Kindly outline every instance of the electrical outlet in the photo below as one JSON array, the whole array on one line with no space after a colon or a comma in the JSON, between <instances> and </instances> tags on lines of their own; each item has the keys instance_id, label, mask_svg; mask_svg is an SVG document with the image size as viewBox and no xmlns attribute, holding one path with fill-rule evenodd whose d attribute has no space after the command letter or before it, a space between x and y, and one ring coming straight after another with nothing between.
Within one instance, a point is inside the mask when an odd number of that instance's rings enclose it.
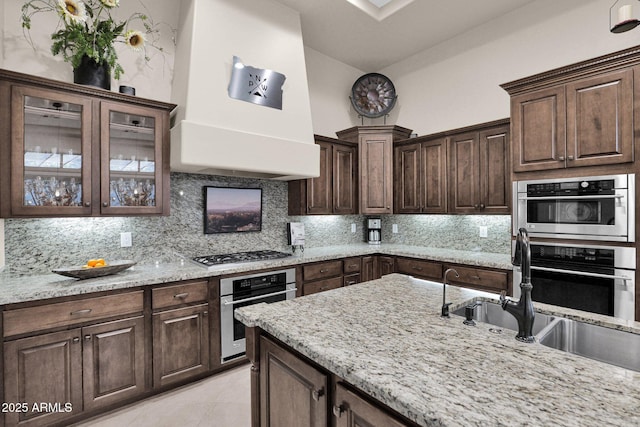
<instances>
[{"instance_id":1,"label":"electrical outlet","mask_svg":"<svg viewBox=\"0 0 640 427\"><path fill-rule=\"evenodd\" d=\"M479 236L482 238L487 238L488 236L488 227L486 226L479 226Z\"/></svg>"},{"instance_id":2,"label":"electrical outlet","mask_svg":"<svg viewBox=\"0 0 640 427\"><path fill-rule=\"evenodd\" d=\"M392 224L392 233L398 233L398 225L396 224Z\"/></svg>"},{"instance_id":3,"label":"electrical outlet","mask_svg":"<svg viewBox=\"0 0 640 427\"><path fill-rule=\"evenodd\" d=\"M356 233L357 229L356 225L357 224L353 223L351 225L351 231L352 233Z\"/></svg>"},{"instance_id":4,"label":"electrical outlet","mask_svg":"<svg viewBox=\"0 0 640 427\"><path fill-rule=\"evenodd\" d=\"M124 232L120 233L121 242L120 243L122 248L127 247L131 247L132 245L132 233L130 232Z\"/></svg>"}]
</instances>

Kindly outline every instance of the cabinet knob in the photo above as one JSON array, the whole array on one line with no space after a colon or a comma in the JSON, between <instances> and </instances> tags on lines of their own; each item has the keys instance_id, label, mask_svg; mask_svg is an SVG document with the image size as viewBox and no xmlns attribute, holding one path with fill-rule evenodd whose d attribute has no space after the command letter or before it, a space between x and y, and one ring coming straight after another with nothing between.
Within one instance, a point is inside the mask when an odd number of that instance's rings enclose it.
<instances>
[{"instance_id":1,"label":"cabinet knob","mask_svg":"<svg viewBox=\"0 0 640 427\"><path fill-rule=\"evenodd\" d=\"M73 343L78 343L80 342L80 338L78 337L74 337L72 340Z\"/></svg>"},{"instance_id":2,"label":"cabinet knob","mask_svg":"<svg viewBox=\"0 0 640 427\"><path fill-rule=\"evenodd\" d=\"M485 205L481 203L480 205L480 209L484 209L485 207Z\"/></svg>"},{"instance_id":3,"label":"cabinet knob","mask_svg":"<svg viewBox=\"0 0 640 427\"><path fill-rule=\"evenodd\" d=\"M325 393L324 388L320 388L320 389L312 391L312 397L314 401L319 401L322 396L324 396Z\"/></svg>"},{"instance_id":4,"label":"cabinet knob","mask_svg":"<svg viewBox=\"0 0 640 427\"><path fill-rule=\"evenodd\" d=\"M478 204L474 204L474 208L477 209L479 208L479 205Z\"/></svg>"},{"instance_id":5,"label":"cabinet knob","mask_svg":"<svg viewBox=\"0 0 640 427\"><path fill-rule=\"evenodd\" d=\"M570 161L574 160L574 156L571 155L567 157L569 161Z\"/></svg>"},{"instance_id":6,"label":"cabinet knob","mask_svg":"<svg viewBox=\"0 0 640 427\"><path fill-rule=\"evenodd\" d=\"M333 406L333 413L335 417L340 418L344 411L344 409L342 405L338 405L340 406Z\"/></svg>"},{"instance_id":7,"label":"cabinet knob","mask_svg":"<svg viewBox=\"0 0 640 427\"><path fill-rule=\"evenodd\" d=\"M203 314L204 317L208 316L208 311L204 311Z\"/></svg>"},{"instance_id":8,"label":"cabinet knob","mask_svg":"<svg viewBox=\"0 0 640 427\"><path fill-rule=\"evenodd\" d=\"M564 161L565 159L565 157L564 156L560 156L558 157L559 161Z\"/></svg>"},{"instance_id":9,"label":"cabinet knob","mask_svg":"<svg viewBox=\"0 0 640 427\"><path fill-rule=\"evenodd\" d=\"M86 207L90 207L91 205L92 204L88 201L84 203L85 208Z\"/></svg>"},{"instance_id":10,"label":"cabinet knob","mask_svg":"<svg viewBox=\"0 0 640 427\"><path fill-rule=\"evenodd\" d=\"M104 207L108 207L108 202L103 202L102 205Z\"/></svg>"},{"instance_id":11,"label":"cabinet knob","mask_svg":"<svg viewBox=\"0 0 640 427\"><path fill-rule=\"evenodd\" d=\"M90 341L92 338L92 336L88 334L84 336L85 341Z\"/></svg>"}]
</instances>

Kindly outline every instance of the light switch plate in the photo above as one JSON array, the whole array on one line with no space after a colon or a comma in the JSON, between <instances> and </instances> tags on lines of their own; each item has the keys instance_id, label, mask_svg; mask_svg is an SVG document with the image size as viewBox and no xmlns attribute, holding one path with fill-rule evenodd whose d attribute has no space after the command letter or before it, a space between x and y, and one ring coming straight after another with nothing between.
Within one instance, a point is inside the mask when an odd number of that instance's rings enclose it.
<instances>
[{"instance_id":1,"label":"light switch plate","mask_svg":"<svg viewBox=\"0 0 640 427\"><path fill-rule=\"evenodd\" d=\"M351 225L351 232L354 233L356 232L357 228L356 229L356 225L357 224L353 223Z\"/></svg>"},{"instance_id":2,"label":"light switch plate","mask_svg":"<svg viewBox=\"0 0 640 427\"><path fill-rule=\"evenodd\" d=\"M398 233L398 224L392 224L392 233Z\"/></svg>"},{"instance_id":3,"label":"light switch plate","mask_svg":"<svg viewBox=\"0 0 640 427\"><path fill-rule=\"evenodd\" d=\"M121 247L131 247L132 245L132 233L130 232L122 232L121 234L120 232L121 242Z\"/></svg>"},{"instance_id":4,"label":"light switch plate","mask_svg":"<svg viewBox=\"0 0 640 427\"><path fill-rule=\"evenodd\" d=\"M483 238L487 238L488 236L488 227L486 226L479 226L479 236Z\"/></svg>"}]
</instances>

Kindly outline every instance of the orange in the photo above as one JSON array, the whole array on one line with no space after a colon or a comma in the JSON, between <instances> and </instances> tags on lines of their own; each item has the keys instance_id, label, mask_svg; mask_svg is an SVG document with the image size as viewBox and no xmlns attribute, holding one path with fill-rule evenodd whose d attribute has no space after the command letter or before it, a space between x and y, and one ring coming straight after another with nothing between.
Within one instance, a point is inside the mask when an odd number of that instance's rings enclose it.
<instances>
[{"instance_id":1,"label":"orange","mask_svg":"<svg viewBox=\"0 0 640 427\"><path fill-rule=\"evenodd\" d=\"M93 259L89 259L91 260L88 260L86 265L89 267L95 267L99 260Z\"/></svg>"}]
</instances>

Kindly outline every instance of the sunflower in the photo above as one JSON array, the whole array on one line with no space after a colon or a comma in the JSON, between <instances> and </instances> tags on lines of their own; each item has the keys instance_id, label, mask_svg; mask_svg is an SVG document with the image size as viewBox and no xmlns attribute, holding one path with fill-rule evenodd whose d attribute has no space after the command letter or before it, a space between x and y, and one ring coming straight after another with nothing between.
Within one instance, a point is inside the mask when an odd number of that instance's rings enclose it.
<instances>
[{"instance_id":1,"label":"sunflower","mask_svg":"<svg viewBox=\"0 0 640 427\"><path fill-rule=\"evenodd\" d=\"M125 35L125 42L132 50L137 51L141 51L144 46L146 40L144 34L137 30L129 30Z\"/></svg>"},{"instance_id":2,"label":"sunflower","mask_svg":"<svg viewBox=\"0 0 640 427\"><path fill-rule=\"evenodd\" d=\"M119 6L119 0L100 0L103 5L108 8L114 8Z\"/></svg>"},{"instance_id":3,"label":"sunflower","mask_svg":"<svg viewBox=\"0 0 640 427\"><path fill-rule=\"evenodd\" d=\"M58 5L61 14L67 23L71 24L79 24L86 21L87 16L84 3L79 0L58 0Z\"/></svg>"}]
</instances>

